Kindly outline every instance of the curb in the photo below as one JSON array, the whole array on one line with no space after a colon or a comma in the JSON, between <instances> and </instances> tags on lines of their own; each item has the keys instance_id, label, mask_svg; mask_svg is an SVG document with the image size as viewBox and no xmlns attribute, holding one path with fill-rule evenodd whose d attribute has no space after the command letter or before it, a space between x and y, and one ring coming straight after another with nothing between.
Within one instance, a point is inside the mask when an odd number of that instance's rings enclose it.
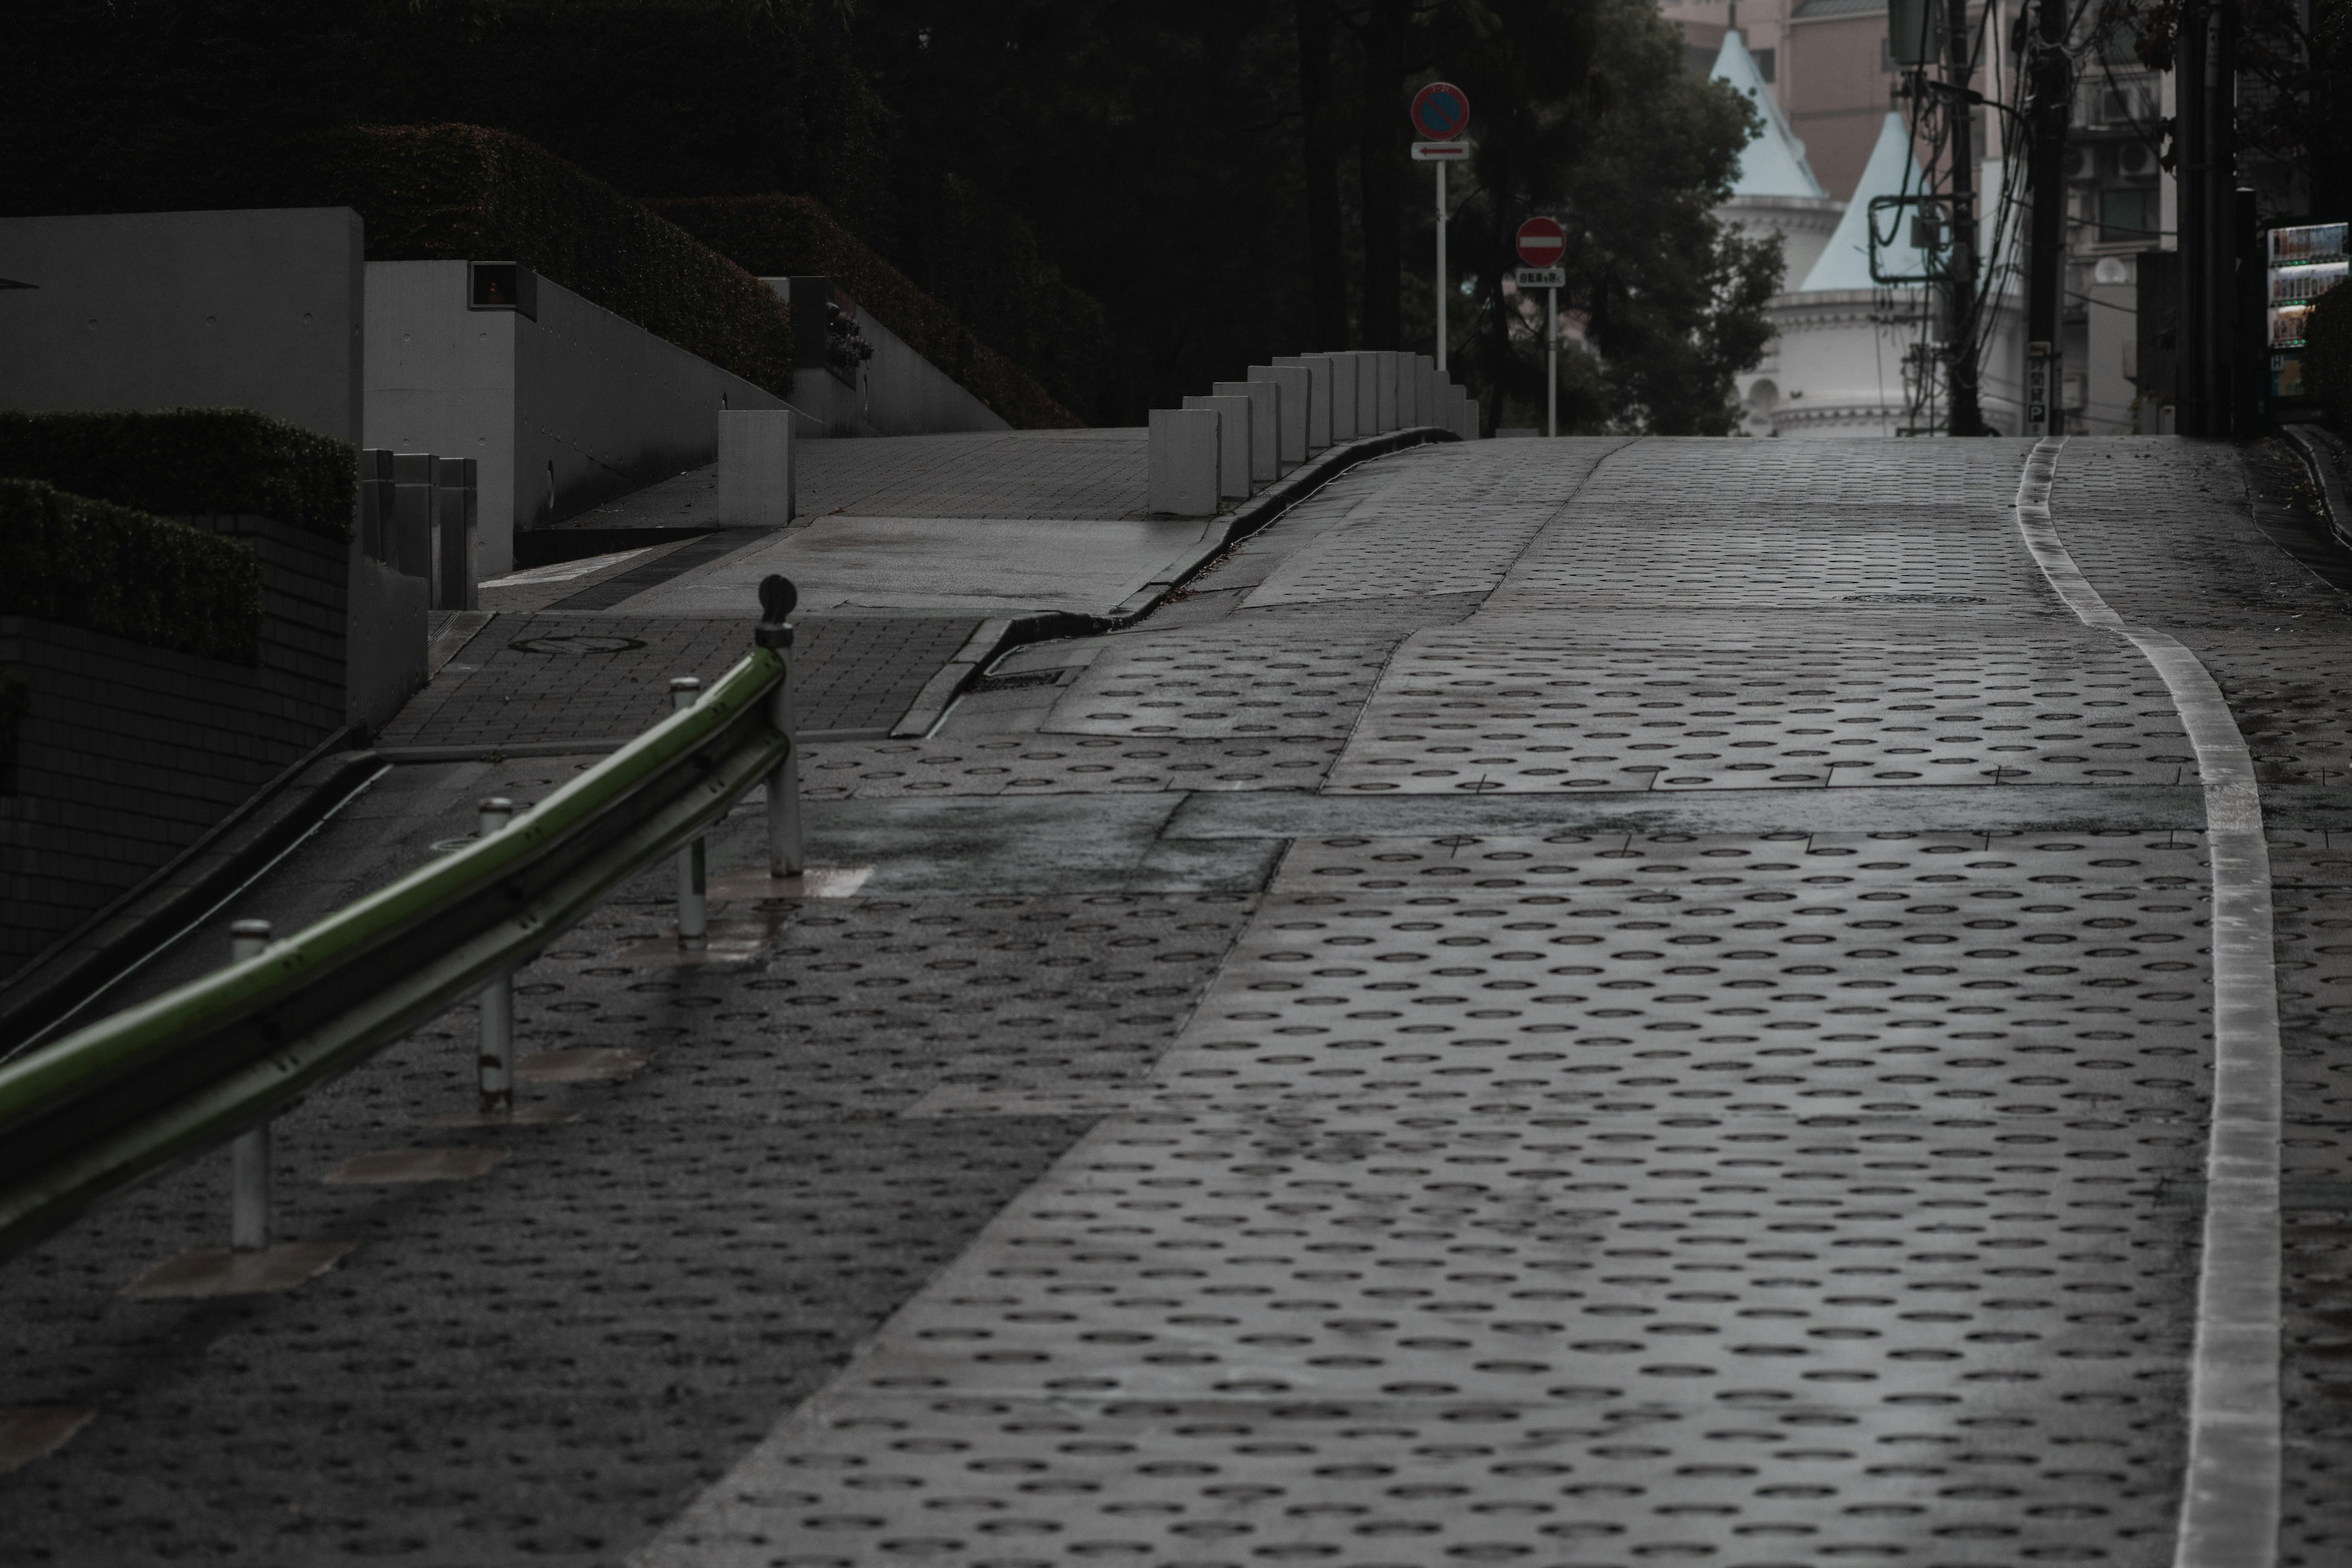
<instances>
[{"instance_id":1,"label":"curb","mask_svg":"<svg viewBox=\"0 0 2352 1568\"><path fill-rule=\"evenodd\" d=\"M1214 520L1201 542L1176 563L1167 575L1149 583L1105 615L1056 611L985 621L950 663L937 673L889 734L894 739L927 737L961 692L999 658L1019 647L1040 642L1105 634L1134 625L1235 545L1275 523L1285 512L1356 465L1412 447L1464 439L1452 430L1437 426L1411 426L1332 447Z\"/></svg>"},{"instance_id":2,"label":"curb","mask_svg":"<svg viewBox=\"0 0 2352 1568\"><path fill-rule=\"evenodd\" d=\"M356 730L344 730L290 766L169 862L57 942L0 985L0 1061L38 1040L202 922L386 770L386 763L371 750L346 750Z\"/></svg>"},{"instance_id":3,"label":"curb","mask_svg":"<svg viewBox=\"0 0 2352 1568\"><path fill-rule=\"evenodd\" d=\"M2282 432L2300 453L2320 490L2330 531L2338 544L2352 549L2352 502L2348 500L2331 450L2335 440L2326 433L2308 425L2289 424L2281 426Z\"/></svg>"}]
</instances>

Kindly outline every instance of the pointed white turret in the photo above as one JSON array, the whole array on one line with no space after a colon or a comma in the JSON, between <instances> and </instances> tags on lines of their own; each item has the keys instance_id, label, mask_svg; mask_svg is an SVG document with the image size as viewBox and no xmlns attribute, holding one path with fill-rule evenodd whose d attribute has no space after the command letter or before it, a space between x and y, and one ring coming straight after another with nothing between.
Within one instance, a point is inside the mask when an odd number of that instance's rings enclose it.
<instances>
[{"instance_id":1,"label":"pointed white turret","mask_svg":"<svg viewBox=\"0 0 2352 1568\"><path fill-rule=\"evenodd\" d=\"M1742 152L1739 174L1731 192L1735 197L1790 197L1816 200L1828 196L1806 160L1803 143L1795 137L1738 31L1727 31L1710 74L1711 79L1726 83L1752 101L1764 121L1763 127Z\"/></svg>"},{"instance_id":2,"label":"pointed white turret","mask_svg":"<svg viewBox=\"0 0 2352 1568\"><path fill-rule=\"evenodd\" d=\"M1871 202L1877 197L1919 193L1922 183L1913 153L1913 137L1897 113L1887 112L1878 139L1837 227L1799 288L1802 291L1877 289L1872 275L1870 247ZM1922 258L1911 242L1911 209L1897 208L1878 215L1880 269L1889 275L1917 275L1924 270Z\"/></svg>"}]
</instances>

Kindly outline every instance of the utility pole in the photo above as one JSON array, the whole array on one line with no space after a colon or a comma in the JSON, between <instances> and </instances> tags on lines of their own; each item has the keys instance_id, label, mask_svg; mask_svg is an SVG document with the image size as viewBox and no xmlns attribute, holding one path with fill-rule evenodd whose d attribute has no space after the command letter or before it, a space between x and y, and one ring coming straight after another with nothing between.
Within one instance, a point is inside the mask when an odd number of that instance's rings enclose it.
<instances>
[{"instance_id":1,"label":"utility pole","mask_svg":"<svg viewBox=\"0 0 2352 1568\"><path fill-rule=\"evenodd\" d=\"M2026 436L2064 434L2063 387L2063 311L2067 246L2067 209L2064 166L2072 82L2065 46L2066 10L2063 0L2037 0L2037 21L2028 68L2031 98L2029 166L2032 202L2028 267L2028 375Z\"/></svg>"},{"instance_id":2,"label":"utility pole","mask_svg":"<svg viewBox=\"0 0 2352 1568\"><path fill-rule=\"evenodd\" d=\"M1966 4L1947 0L1946 89L1952 169L1951 199L1952 237L1947 271L1946 350L1950 394L1950 433L1957 437L1987 434L1979 406L1979 371L1973 341L1977 234L1974 181L1973 109L1968 96L1972 65Z\"/></svg>"},{"instance_id":3,"label":"utility pole","mask_svg":"<svg viewBox=\"0 0 2352 1568\"><path fill-rule=\"evenodd\" d=\"M2179 22L2175 64L2175 177L2177 189L2179 320L2177 333L2176 432L2183 436L2210 436L2208 326L2212 291L2210 278L2211 214L2209 205L2209 6L2204 0L2187 0Z\"/></svg>"},{"instance_id":4,"label":"utility pole","mask_svg":"<svg viewBox=\"0 0 2352 1568\"><path fill-rule=\"evenodd\" d=\"M2237 7L2233 0L2212 0L2206 20L2204 196L2206 256L2204 274L2210 296L2203 314L2207 435L2220 437L2232 434L2239 322L2238 241L2234 90L2237 61Z\"/></svg>"}]
</instances>

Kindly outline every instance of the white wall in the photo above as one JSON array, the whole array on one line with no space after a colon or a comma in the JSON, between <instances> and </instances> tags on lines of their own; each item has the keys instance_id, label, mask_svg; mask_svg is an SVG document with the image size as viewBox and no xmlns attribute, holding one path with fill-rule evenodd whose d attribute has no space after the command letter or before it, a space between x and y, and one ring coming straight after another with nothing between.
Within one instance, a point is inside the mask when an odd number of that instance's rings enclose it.
<instances>
[{"instance_id":1,"label":"white wall","mask_svg":"<svg viewBox=\"0 0 2352 1568\"><path fill-rule=\"evenodd\" d=\"M1777 338L1771 383L1775 399L1766 407L1759 398L1749 402L1750 425L1769 424L1770 434L1791 438L1895 436L1908 416L1903 372L1906 353L1919 341L1919 313L1941 307L1927 290L1891 289L1809 291L1776 295L1766 307ZM2022 308L2016 296L1995 298L1980 369L1980 408L1985 420L2000 434L2015 434L2022 422ZM1939 403L1937 418L1948 417Z\"/></svg>"},{"instance_id":2,"label":"white wall","mask_svg":"<svg viewBox=\"0 0 2352 1568\"><path fill-rule=\"evenodd\" d=\"M0 278L31 288L0 288L0 406L37 409L152 408L179 405L252 408L341 440L356 440L361 425L362 338L362 227L359 215L345 206L0 219Z\"/></svg>"},{"instance_id":3,"label":"white wall","mask_svg":"<svg viewBox=\"0 0 2352 1568\"><path fill-rule=\"evenodd\" d=\"M845 385L822 368L799 370L794 375L793 405L811 416L799 434L866 437L1009 430L1010 425L861 307L856 313L858 331L876 351L861 370L856 389ZM790 278L762 279L787 302L792 299Z\"/></svg>"},{"instance_id":4,"label":"white wall","mask_svg":"<svg viewBox=\"0 0 2352 1568\"><path fill-rule=\"evenodd\" d=\"M513 532L575 515L610 497L716 459L716 415L720 409L783 408L784 401L542 278L538 280L535 321L516 311L467 310L467 264L452 260L368 263L365 445L478 459L480 504L477 572L487 578L511 568Z\"/></svg>"}]
</instances>

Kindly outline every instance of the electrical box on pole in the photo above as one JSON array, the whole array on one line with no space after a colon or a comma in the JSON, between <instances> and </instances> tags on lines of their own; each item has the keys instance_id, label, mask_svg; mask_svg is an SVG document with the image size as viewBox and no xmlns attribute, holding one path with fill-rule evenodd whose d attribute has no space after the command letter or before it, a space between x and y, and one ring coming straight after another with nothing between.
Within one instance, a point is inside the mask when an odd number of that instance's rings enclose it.
<instances>
[{"instance_id":1,"label":"electrical box on pole","mask_svg":"<svg viewBox=\"0 0 2352 1568\"><path fill-rule=\"evenodd\" d=\"M1945 23L1941 0L1888 0L1888 46L1893 63L1898 69L1915 69L1939 64L1945 49Z\"/></svg>"}]
</instances>

